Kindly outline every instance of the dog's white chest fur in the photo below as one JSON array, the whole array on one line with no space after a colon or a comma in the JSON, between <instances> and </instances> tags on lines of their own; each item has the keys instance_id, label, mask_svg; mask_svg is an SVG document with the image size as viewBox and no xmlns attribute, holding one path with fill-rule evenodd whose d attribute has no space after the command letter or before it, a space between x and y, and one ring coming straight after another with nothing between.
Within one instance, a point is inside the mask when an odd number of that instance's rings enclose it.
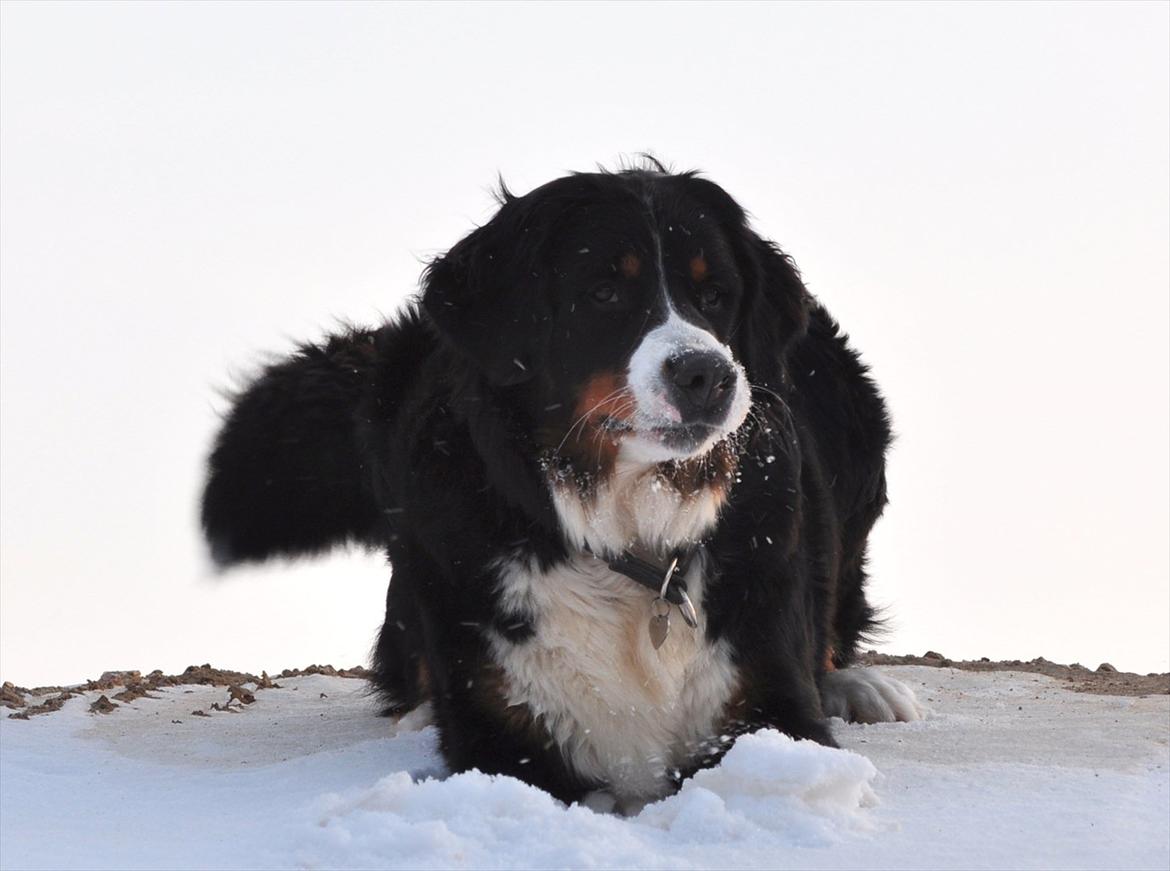
<instances>
[{"instance_id":1,"label":"dog's white chest fur","mask_svg":"<svg viewBox=\"0 0 1170 871\"><path fill-rule=\"evenodd\" d=\"M503 561L499 566L500 591L506 608L532 617L536 635L516 645L497 635L492 638L494 653L507 678L509 704L525 704L559 746L570 765L582 775L603 781L618 797L651 799L668 792L670 771L692 756L701 742L712 737L737 681L725 642L707 643L702 613L702 560L695 559L688 585L700 615L700 626L692 631L673 608L670 633L660 650L653 649L648 630L653 593L610 569L603 561L583 554L544 573L532 561Z\"/></svg>"}]
</instances>

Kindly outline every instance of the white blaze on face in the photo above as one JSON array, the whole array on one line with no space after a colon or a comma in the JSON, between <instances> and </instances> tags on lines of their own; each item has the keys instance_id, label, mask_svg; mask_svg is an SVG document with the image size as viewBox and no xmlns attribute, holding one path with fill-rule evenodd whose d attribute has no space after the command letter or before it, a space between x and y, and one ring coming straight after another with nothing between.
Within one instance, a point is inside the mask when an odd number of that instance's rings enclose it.
<instances>
[{"instance_id":1,"label":"white blaze on face","mask_svg":"<svg viewBox=\"0 0 1170 871\"><path fill-rule=\"evenodd\" d=\"M743 424L750 408L750 389L744 369L734 358L730 349L708 331L686 321L671 306L666 322L647 333L631 357L627 373L627 382L637 404L630 423L633 429L623 440L619 457L627 461L655 463L700 456ZM689 352L714 352L724 357L736 374L736 387L726 417L701 443L684 450L667 443L663 431L681 425L681 413L671 400L665 365L666 361Z\"/></svg>"}]
</instances>

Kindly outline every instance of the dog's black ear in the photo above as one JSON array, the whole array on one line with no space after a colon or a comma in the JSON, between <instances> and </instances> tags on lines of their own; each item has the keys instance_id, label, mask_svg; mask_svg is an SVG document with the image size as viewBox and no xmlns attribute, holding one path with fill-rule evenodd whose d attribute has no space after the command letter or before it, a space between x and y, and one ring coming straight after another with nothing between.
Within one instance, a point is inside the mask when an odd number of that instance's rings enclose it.
<instances>
[{"instance_id":1,"label":"dog's black ear","mask_svg":"<svg viewBox=\"0 0 1170 871\"><path fill-rule=\"evenodd\" d=\"M786 362L792 348L805 334L808 328L812 300L792 259L771 242L761 237L751 228L745 212L729 194L713 182L694 176L687 178L688 191L712 209L729 239L743 280L747 298L741 312L736 351L756 381L779 382L783 380Z\"/></svg>"},{"instance_id":2,"label":"dog's black ear","mask_svg":"<svg viewBox=\"0 0 1170 871\"><path fill-rule=\"evenodd\" d=\"M762 238L745 225L741 269L755 286L752 301L747 310L742 327L752 352L758 357L750 368L769 380L784 380L791 350L807 333L812 302L793 260L771 241Z\"/></svg>"},{"instance_id":3,"label":"dog's black ear","mask_svg":"<svg viewBox=\"0 0 1170 871\"><path fill-rule=\"evenodd\" d=\"M563 210L563 201L545 196L540 189L518 198L503 191L501 208L489 223L475 230L427 267L423 281L422 306L447 340L477 365L490 383L500 386L514 385L530 379L535 374L534 363L547 339L551 314L545 286L549 270L542 260L546 242L553 233Z\"/></svg>"}]
</instances>

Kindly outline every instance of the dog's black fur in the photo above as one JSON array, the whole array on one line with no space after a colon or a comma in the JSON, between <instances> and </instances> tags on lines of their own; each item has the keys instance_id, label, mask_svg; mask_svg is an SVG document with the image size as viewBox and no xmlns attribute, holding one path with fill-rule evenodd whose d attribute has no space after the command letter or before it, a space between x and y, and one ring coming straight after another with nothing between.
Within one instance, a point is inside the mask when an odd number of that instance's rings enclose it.
<instances>
[{"instance_id":1,"label":"dog's black fur","mask_svg":"<svg viewBox=\"0 0 1170 871\"><path fill-rule=\"evenodd\" d=\"M374 681L395 713L431 699L450 768L512 774L570 801L603 784L579 775L530 714L510 706L484 633L486 627L519 646L536 631L530 615L511 613L499 602L492 565L502 552L524 552L548 568L569 557L547 484L547 452L571 427L575 392L592 372L607 367L644 332L649 311L637 303L615 312L585 301L607 254L627 249L649 221L671 238L698 235L720 285L693 314L731 347L753 383L753 414L736 439L737 464L718 523L707 537L706 639L728 641L740 688L715 737L767 726L832 746L817 689L826 669L847 667L876 618L864 595L866 538L886 502L884 458L891 434L883 400L834 320L806 291L792 260L749 228L744 212L724 190L701 177L650 169L571 175L518 198L506 193L497 215L431 264L425 275L421 303L380 328L337 335L266 369L237 399L213 448L202 509L203 526L219 564L319 553L347 540L386 550L393 567L385 618L373 659ZM676 777L716 760L719 752L704 746ZM603 260L577 270L570 255L597 251Z\"/></svg>"}]
</instances>

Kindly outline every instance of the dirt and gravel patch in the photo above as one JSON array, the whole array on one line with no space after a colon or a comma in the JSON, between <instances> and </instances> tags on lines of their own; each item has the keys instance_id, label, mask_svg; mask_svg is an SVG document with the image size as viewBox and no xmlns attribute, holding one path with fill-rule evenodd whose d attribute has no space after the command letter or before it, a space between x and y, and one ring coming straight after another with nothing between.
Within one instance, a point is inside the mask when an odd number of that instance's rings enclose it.
<instances>
[{"instance_id":1,"label":"dirt and gravel patch","mask_svg":"<svg viewBox=\"0 0 1170 871\"><path fill-rule=\"evenodd\" d=\"M167 675L159 669L144 675L138 670L105 672L99 677L74 686L51 686L27 688L6 681L0 687L0 706L15 710L7 716L12 719L25 719L60 709L66 700L76 695L91 692L100 692L102 696L89 707L95 713L113 713L121 702L129 702L141 698L159 698L151 692L166 687L188 685L225 686L229 692L223 706L212 706L219 710L228 710L234 704L241 706L253 703L256 690L280 687L265 671L259 675L218 668L205 664L190 666L179 674ZM311 665L302 669L285 669L275 675L276 679L315 675L360 679L368 679L372 673L360 666L338 669L330 665ZM121 689L110 697L106 693L116 689Z\"/></svg>"},{"instance_id":2,"label":"dirt and gravel patch","mask_svg":"<svg viewBox=\"0 0 1170 871\"><path fill-rule=\"evenodd\" d=\"M181 673L168 675L157 669L145 675L138 671L106 671L98 678L73 686L55 686L27 688L4 682L0 688L0 706L12 709L9 718L22 719L59 710L67 699L79 694L98 691L102 695L89 706L92 712L106 714L116 711L120 704L142 698L158 698L151 692L164 687L187 685L223 686L228 690L224 704L213 703L212 710L227 711L254 703L256 691L281 687L275 680L310 675L321 675L365 680L371 678L371 671L360 666L339 669L329 665L311 665L305 668L285 669L271 677L266 671L258 675L204 665L191 665ZM1042 674L1064 682L1066 688L1076 692L1123 696L1170 695L1170 673L1143 675L1119 671L1107 662L1092 670L1078 663L1063 665L1039 657L1029 661L960 660L953 660L932 650L921 656L884 654L871 650L858 657L861 665L914 665L982 672L1010 671ZM192 715L209 716L205 711L195 710Z\"/></svg>"},{"instance_id":3,"label":"dirt and gravel patch","mask_svg":"<svg viewBox=\"0 0 1170 871\"><path fill-rule=\"evenodd\" d=\"M1029 661L1012 660L1004 661L993 661L987 658L976 660L954 660L934 651L928 651L923 656L882 654L871 650L861 656L860 663L868 665L916 665L984 672L997 671L1010 671L1042 674L1066 682L1066 688L1076 692L1123 696L1170 695L1170 673L1149 673L1144 675L1119 671L1109 663L1102 663L1094 670L1077 663L1063 665L1038 657Z\"/></svg>"}]
</instances>

